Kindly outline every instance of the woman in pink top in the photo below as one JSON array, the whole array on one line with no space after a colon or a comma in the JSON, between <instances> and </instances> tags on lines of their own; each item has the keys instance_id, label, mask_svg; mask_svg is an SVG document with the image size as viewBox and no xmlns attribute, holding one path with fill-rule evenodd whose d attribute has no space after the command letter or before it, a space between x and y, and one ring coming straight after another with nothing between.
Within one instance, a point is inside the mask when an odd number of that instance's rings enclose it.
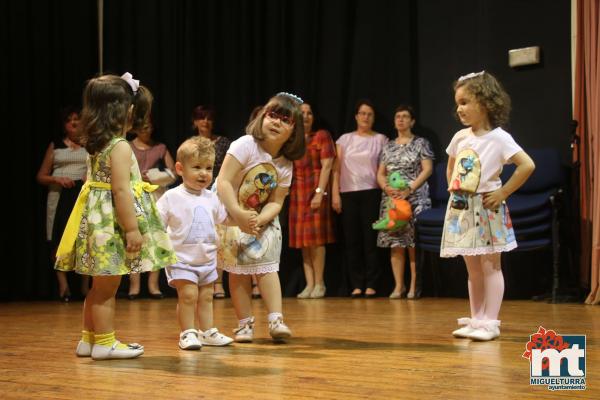
<instances>
[{"instance_id":1,"label":"woman in pink top","mask_svg":"<svg viewBox=\"0 0 600 400\"><path fill-rule=\"evenodd\" d=\"M356 131L344 134L336 141L337 157L334 168L332 187L332 207L336 212L341 214L345 241L345 254L353 290L351 294L353 298L359 297L364 293L366 297L374 297L376 293L375 289L380 272L377 244L377 233L370 226L378 217L381 194L376 178L380 153L388 140L386 136L372 130L375 114L373 104L368 100L360 100L357 104L355 116L357 127Z\"/></svg>"}]
</instances>

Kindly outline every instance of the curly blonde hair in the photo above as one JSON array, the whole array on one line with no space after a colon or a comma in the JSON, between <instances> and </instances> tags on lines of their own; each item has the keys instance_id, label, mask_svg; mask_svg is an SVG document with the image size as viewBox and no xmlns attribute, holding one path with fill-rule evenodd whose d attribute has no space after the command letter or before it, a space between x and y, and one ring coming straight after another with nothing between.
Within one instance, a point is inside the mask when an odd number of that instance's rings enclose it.
<instances>
[{"instance_id":1,"label":"curly blonde hair","mask_svg":"<svg viewBox=\"0 0 600 400\"><path fill-rule=\"evenodd\" d=\"M503 126L508 123L511 109L511 99L498 80L491 74L484 71L483 73L473 74L470 78L468 74L465 78L458 79L453 86L455 91L460 87L465 87L486 110L489 121L493 128Z\"/></svg>"},{"instance_id":2,"label":"curly blonde hair","mask_svg":"<svg viewBox=\"0 0 600 400\"><path fill-rule=\"evenodd\" d=\"M215 148L213 143L210 139L200 136L193 136L182 143L177 150L176 160L184 165L186 161L193 159L205 159L210 157L215 158Z\"/></svg>"}]
</instances>

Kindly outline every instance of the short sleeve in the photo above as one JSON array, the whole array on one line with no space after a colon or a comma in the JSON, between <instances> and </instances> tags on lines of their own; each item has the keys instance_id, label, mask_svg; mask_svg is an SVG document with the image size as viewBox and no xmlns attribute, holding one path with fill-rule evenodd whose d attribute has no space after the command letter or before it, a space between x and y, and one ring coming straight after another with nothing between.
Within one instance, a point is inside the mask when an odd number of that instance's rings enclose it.
<instances>
[{"instance_id":1,"label":"short sleeve","mask_svg":"<svg viewBox=\"0 0 600 400\"><path fill-rule=\"evenodd\" d=\"M347 134L343 134L340 138L337 139L336 144L341 146L342 148L345 147L350 139L350 135L349 133L345 133Z\"/></svg>"},{"instance_id":2,"label":"short sleeve","mask_svg":"<svg viewBox=\"0 0 600 400\"><path fill-rule=\"evenodd\" d=\"M291 166L293 165L291 161L287 161L286 165L280 168L279 171L280 175L279 179L278 186L285 187L289 187L291 186L292 176L293 167Z\"/></svg>"},{"instance_id":3,"label":"short sleeve","mask_svg":"<svg viewBox=\"0 0 600 400\"><path fill-rule=\"evenodd\" d=\"M430 142L426 139L424 138L420 138L420 159L423 160L434 160L435 156L432 150Z\"/></svg>"},{"instance_id":4,"label":"short sleeve","mask_svg":"<svg viewBox=\"0 0 600 400\"><path fill-rule=\"evenodd\" d=\"M378 160L378 164L380 164L387 165L388 161L388 156L390 144L391 143L387 143L383 148L381 152L380 153Z\"/></svg>"},{"instance_id":5,"label":"short sleeve","mask_svg":"<svg viewBox=\"0 0 600 400\"><path fill-rule=\"evenodd\" d=\"M503 145L502 148L502 157L504 162L507 163L510 158L519 152L523 150L516 142L513 138L509 133L504 133L502 140Z\"/></svg>"},{"instance_id":6,"label":"short sleeve","mask_svg":"<svg viewBox=\"0 0 600 400\"><path fill-rule=\"evenodd\" d=\"M228 214L224 205L217 196L213 194L214 210L214 217L215 223L219 224L223 224L226 220L228 216Z\"/></svg>"},{"instance_id":7,"label":"short sleeve","mask_svg":"<svg viewBox=\"0 0 600 400\"><path fill-rule=\"evenodd\" d=\"M160 216L166 227L167 225L168 227L168 210L170 209L169 202L168 200L170 196L169 191L167 191L164 195L160 197L158 201L156 203L157 209Z\"/></svg>"},{"instance_id":8,"label":"short sleeve","mask_svg":"<svg viewBox=\"0 0 600 400\"><path fill-rule=\"evenodd\" d=\"M452 138L450 143L446 149L446 153L451 157L456 157L457 151L457 147L458 139L460 132L457 132Z\"/></svg>"},{"instance_id":9,"label":"short sleeve","mask_svg":"<svg viewBox=\"0 0 600 400\"><path fill-rule=\"evenodd\" d=\"M330 134L325 130L319 130L316 134L320 147L320 159L326 159L335 157L335 147L332 139Z\"/></svg>"},{"instance_id":10,"label":"short sleeve","mask_svg":"<svg viewBox=\"0 0 600 400\"><path fill-rule=\"evenodd\" d=\"M250 135L244 135L230 144L227 154L230 154L235 157L240 164L245 165L249 164L252 152L252 149L256 147L256 145L254 142L254 138Z\"/></svg>"}]
</instances>

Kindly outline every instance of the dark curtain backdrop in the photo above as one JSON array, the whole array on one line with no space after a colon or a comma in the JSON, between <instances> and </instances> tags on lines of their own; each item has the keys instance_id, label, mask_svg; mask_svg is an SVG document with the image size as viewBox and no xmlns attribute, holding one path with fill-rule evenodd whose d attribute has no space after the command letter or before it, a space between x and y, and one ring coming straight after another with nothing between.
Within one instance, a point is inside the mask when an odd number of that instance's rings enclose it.
<instances>
[{"instance_id":1,"label":"dark curtain backdrop","mask_svg":"<svg viewBox=\"0 0 600 400\"><path fill-rule=\"evenodd\" d=\"M3 100L2 115L4 144L3 152L5 162L3 170L5 212L2 236L3 272L0 281L0 299L25 299L50 297L56 285L54 275L49 265L49 257L45 242L45 211L46 189L36 182L35 177L46 149L52 138L61 134L58 115L62 105L79 104L84 81L97 72L97 17L95 1L65 0L13 0L0 2L0 26L2 41L0 80Z\"/></svg>"},{"instance_id":2,"label":"dark curtain backdrop","mask_svg":"<svg viewBox=\"0 0 600 400\"><path fill-rule=\"evenodd\" d=\"M190 110L197 104L213 105L217 111L216 132L236 140L242 133L251 110L279 91L294 92L313 104L322 125L330 130L335 138L354 128L354 103L364 96L374 101L377 113L375 130L393 136L394 106L406 102L416 105L419 125L416 131L431 140L439 160L445 159L444 149L452 134L461 126L452 118L453 96L450 83L461 74L485 68L496 74L505 84L513 99L515 109L511 126L518 140L526 146L544 145L563 148L569 135L565 126L570 119L569 1L467 0L393 0L217 1L104 0L104 71L120 74L129 70L155 93L156 138L166 143L172 152L191 132ZM96 0L8 0L0 3L2 52L1 75L5 121L9 121L6 136L10 182L8 218L4 236L5 272L0 284L0 299L31 299L51 297L56 286L44 244L45 192L34 180L48 142L58 133L57 114L61 106L79 102L84 81L98 72ZM326 278L329 294L346 294L344 263L339 243L328 247ZM285 295L292 295L302 288L303 282L299 252L283 250L281 276ZM509 48L542 45L543 64L517 70L507 67L507 52ZM388 260L383 263L382 294L392 287ZM465 280L460 276L453 293L465 294ZM286 214L281 216L286 229Z\"/></svg>"}]
</instances>

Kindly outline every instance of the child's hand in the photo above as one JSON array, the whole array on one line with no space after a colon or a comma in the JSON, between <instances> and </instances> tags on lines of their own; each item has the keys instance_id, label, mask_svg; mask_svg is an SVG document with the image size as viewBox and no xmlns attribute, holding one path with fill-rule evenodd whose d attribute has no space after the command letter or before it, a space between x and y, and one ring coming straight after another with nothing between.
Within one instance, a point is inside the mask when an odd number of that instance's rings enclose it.
<instances>
[{"instance_id":1,"label":"child's hand","mask_svg":"<svg viewBox=\"0 0 600 400\"><path fill-rule=\"evenodd\" d=\"M135 253L139 252L143 243L143 237L138 229L134 229L136 230L129 231L125 233L126 244L126 251L130 253Z\"/></svg>"},{"instance_id":2,"label":"child's hand","mask_svg":"<svg viewBox=\"0 0 600 400\"><path fill-rule=\"evenodd\" d=\"M255 229L257 225L256 220L258 213L253 210L241 210L236 214L235 219L240 229L244 232L250 234L254 234Z\"/></svg>"},{"instance_id":3,"label":"child's hand","mask_svg":"<svg viewBox=\"0 0 600 400\"><path fill-rule=\"evenodd\" d=\"M502 188L495 191L483 194L483 204L484 208L492 210L498 209L502 203L506 198L503 193Z\"/></svg>"}]
</instances>

